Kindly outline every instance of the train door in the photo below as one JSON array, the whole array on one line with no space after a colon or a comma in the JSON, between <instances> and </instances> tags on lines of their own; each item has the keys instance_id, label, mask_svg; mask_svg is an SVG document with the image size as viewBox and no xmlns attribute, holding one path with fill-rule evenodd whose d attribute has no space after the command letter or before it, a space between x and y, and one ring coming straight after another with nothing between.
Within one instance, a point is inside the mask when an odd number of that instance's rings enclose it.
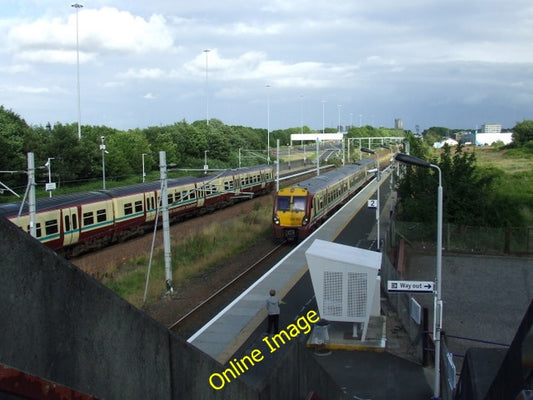
<instances>
[{"instance_id":1,"label":"train door","mask_svg":"<svg viewBox=\"0 0 533 400\"><path fill-rule=\"evenodd\" d=\"M77 243L79 239L79 226L78 209L75 207L68 208L62 209L63 225L63 246L68 246Z\"/></svg>"},{"instance_id":2,"label":"train door","mask_svg":"<svg viewBox=\"0 0 533 400\"><path fill-rule=\"evenodd\" d=\"M157 208L155 192L147 192L145 195L145 205L146 221L153 221L155 218Z\"/></svg>"},{"instance_id":3,"label":"train door","mask_svg":"<svg viewBox=\"0 0 533 400\"><path fill-rule=\"evenodd\" d=\"M196 184L196 188L197 206L198 208L203 207L205 204L205 187L202 183L198 183Z\"/></svg>"}]
</instances>

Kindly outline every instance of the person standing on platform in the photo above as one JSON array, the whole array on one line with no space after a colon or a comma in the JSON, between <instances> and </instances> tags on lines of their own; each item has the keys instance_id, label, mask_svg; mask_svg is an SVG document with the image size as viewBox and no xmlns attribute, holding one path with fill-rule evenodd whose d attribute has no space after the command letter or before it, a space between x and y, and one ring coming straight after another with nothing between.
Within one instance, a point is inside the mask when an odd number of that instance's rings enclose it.
<instances>
[{"instance_id":1,"label":"person standing on platform","mask_svg":"<svg viewBox=\"0 0 533 400\"><path fill-rule=\"evenodd\" d=\"M266 307L268 315L268 323L266 335L279 333L279 322L280 306L280 302L276 295L276 291L272 288L269 293L270 295L266 300Z\"/></svg>"}]
</instances>

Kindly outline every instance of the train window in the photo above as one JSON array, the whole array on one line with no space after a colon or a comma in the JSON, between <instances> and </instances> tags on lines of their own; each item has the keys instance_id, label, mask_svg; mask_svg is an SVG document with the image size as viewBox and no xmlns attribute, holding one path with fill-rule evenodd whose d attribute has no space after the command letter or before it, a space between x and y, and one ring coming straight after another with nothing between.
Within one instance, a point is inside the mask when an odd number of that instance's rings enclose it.
<instances>
[{"instance_id":1,"label":"train window","mask_svg":"<svg viewBox=\"0 0 533 400\"><path fill-rule=\"evenodd\" d=\"M72 226L73 230L76 230L78 228L77 221L77 216L76 214L72 214Z\"/></svg>"},{"instance_id":2,"label":"train window","mask_svg":"<svg viewBox=\"0 0 533 400\"><path fill-rule=\"evenodd\" d=\"M94 219L93 212L91 211L83 214L83 222L84 226L92 225L94 223Z\"/></svg>"},{"instance_id":3,"label":"train window","mask_svg":"<svg viewBox=\"0 0 533 400\"><path fill-rule=\"evenodd\" d=\"M135 211L136 213L141 212L143 211L142 202L143 201L136 201L135 204Z\"/></svg>"},{"instance_id":4,"label":"train window","mask_svg":"<svg viewBox=\"0 0 533 400\"><path fill-rule=\"evenodd\" d=\"M212 184L213 185L208 184L207 186L206 184L206 193L207 195L216 194L217 190L216 185Z\"/></svg>"},{"instance_id":5,"label":"train window","mask_svg":"<svg viewBox=\"0 0 533 400\"><path fill-rule=\"evenodd\" d=\"M45 231L46 235L52 235L58 232L58 223L57 219L53 219L55 220L51 220L45 221Z\"/></svg>"},{"instance_id":6,"label":"train window","mask_svg":"<svg viewBox=\"0 0 533 400\"><path fill-rule=\"evenodd\" d=\"M178 204L181 200L181 196L182 197L180 192L176 192L178 193L175 193L175 200Z\"/></svg>"},{"instance_id":7,"label":"train window","mask_svg":"<svg viewBox=\"0 0 533 400\"><path fill-rule=\"evenodd\" d=\"M188 200L188 192L186 191L182 191L182 200L184 201Z\"/></svg>"},{"instance_id":8,"label":"train window","mask_svg":"<svg viewBox=\"0 0 533 400\"><path fill-rule=\"evenodd\" d=\"M36 223L36 237L38 238L42 236L41 225L40 223ZM31 231L30 227L31 226L27 225L27 232L30 233Z\"/></svg>"},{"instance_id":9,"label":"train window","mask_svg":"<svg viewBox=\"0 0 533 400\"><path fill-rule=\"evenodd\" d=\"M70 230L70 217L69 215L65 215L64 220L64 228L65 232L71 231Z\"/></svg>"},{"instance_id":10,"label":"train window","mask_svg":"<svg viewBox=\"0 0 533 400\"><path fill-rule=\"evenodd\" d=\"M124 206L124 215L129 215L133 213L133 210L132 203L125 203Z\"/></svg>"},{"instance_id":11,"label":"train window","mask_svg":"<svg viewBox=\"0 0 533 400\"><path fill-rule=\"evenodd\" d=\"M290 197L286 196L278 196L276 206L277 210L282 211L289 211L290 209Z\"/></svg>"},{"instance_id":12,"label":"train window","mask_svg":"<svg viewBox=\"0 0 533 400\"><path fill-rule=\"evenodd\" d=\"M193 190L192 190L189 192L190 196L191 199L195 199L196 197L196 192Z\"/></svg>"},{"instance_id":13,"label":"train window","mask_svg":"<svg viewBox=\"0 0 533 400\"><path fill-rule=\"evenodd\" d=\"M169 193L167 197L168 197L168 204L172 204L174 201L174 195L171 193Z\"/></svg>"},{"instance_id":14,"label":"train window","mask_svg":"<svg viewBox=\"0 0 533 400\"><path fill-rule=\"evenodd\" d=\"M97 210L97 222L103 222L107 220L106 214L106 210L104 209L99 209L101 210Z\"/></svg>"},{"instance_id":15,"label":"train window","mask_svg":"<svg viewBox=\"0 0 533 400\"><path fill-rule=\"evenodd\" d=\"M295 196L293 199L293 211L305 211L306 203L306 197L300 196Z\"/></svg>"}]
</instances>

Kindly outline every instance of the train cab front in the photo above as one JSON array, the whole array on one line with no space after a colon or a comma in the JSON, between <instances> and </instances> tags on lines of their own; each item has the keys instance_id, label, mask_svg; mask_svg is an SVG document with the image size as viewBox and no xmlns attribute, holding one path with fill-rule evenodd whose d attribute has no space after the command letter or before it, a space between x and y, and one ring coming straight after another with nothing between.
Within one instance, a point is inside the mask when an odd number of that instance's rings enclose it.
<instances>
[{"instance_id":1,"label":"train cab front","mask_svg":"<svg viewBox=\"0 0 533 400\"><path fill-rule=\"evenodd\" d=\"M273 220L274 234L275 240L286 240L290 242L297 241L305 237L305 228L309 222L308 201L308 192L304 189L296 187L281 189L277 194L274 201Z\"/></svg>"}]
</instances>

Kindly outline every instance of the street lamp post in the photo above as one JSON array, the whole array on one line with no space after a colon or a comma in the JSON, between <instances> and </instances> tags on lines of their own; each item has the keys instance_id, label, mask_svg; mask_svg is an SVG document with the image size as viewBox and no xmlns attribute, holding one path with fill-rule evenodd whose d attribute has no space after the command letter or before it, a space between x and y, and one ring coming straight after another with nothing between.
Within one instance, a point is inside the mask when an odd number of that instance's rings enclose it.
<instances>
[{"instance_id":1,"label":"street lamp post","mask_svg":"<svg viewBox=\"0 0 533 400\"><path fill-rule=\"evenodd\" d=\"M378 154L374 151L370 149L361 147L359 151L371 154L376 154L376 169L377 191L377 195L376 218L377 240L377 250L380 251L380 179L381 177L379 165Z\"/></svg>"},{"instance_id":2,"label":"street lamp post","mask_svg":"<svg viewBox=\"0 0 533 400\"><path fill-rule=\"evenodd\" d=\"M340 134L341 130L341 109L342 105L339 104L338 107L338 131Z\"/></svg>"},{"instance_id":3,"label":"street lamp post","mask_svg":"<svg viewBox=\"0 0 533 400\"><path fill-rule=\"evenodd\" d=\"M105 136L101 136L101 140L100 149L102 152L102 177L103 187L104 191L106 189L105 172L105 154L109 152L106 151L105 138Z\"/></svg>"},{"instance_id":4,"label":"street lamp post","mask_svg":"<svg viewBox=\"0 0 533 400\"><path fill-rule=\"evenodd\" d=\"M145 170L145 155L146 157L147 153L142 153L142 182L145 182L146 175Z\"/></svg>"},{"instance_id":5,"label":"street lamp post","mask_svg":"<svg viewBox=\"0 0 533 400\"><path fill-rule=\"evenodd\" d=\"M267 164L269 165L271 160L270 157L270 95L269 91L270 85L268 84L266 85L267 91Z\"/></svg>"},{"instance_id":6,"label":"street lamp post","mask_svg":"<svg viewBox=\"0 0 533 400\"><path fill-rule=\"evenodd\" d=\"M47 167L48 171L48 186L47 190L49 190L49 196L51 199L52 195L52 191L51 172L51 160L53 160L56 158L50 157L47 159L47 163L44 165Z\"/></svg>"},{"instance_id":7,"label":"street lamp post","mask_svg":"<svg viewBox=\"0 0 533 400\"><path fill-rule=\"evenodd\" d=\"M326 101L324 100L322 100L322 132L324 135L325 131L325 105Z\"/></svg>"},{"instance_id":8,"label":"street lamp post","mask_svg":"<svg viewBox=\"0 0 533 400\"><path fill-rule=\"evenodd\" d=\"M299 97L300 99L300 133L303 134L303 106L302 102L303 100L303 96L301 93Z\"/></svg>"},{"instance_id":9,"label":"street lamp post","mask_svg":"<svg viewBox=\"0 0 533 400\"><path fill-rule=\"evenodd\" d=\"M407 164L421 167L438 169L438 187L437 210L437 238L436 261L436 270L434 298L434 321L435 359L434 374L435 372L434 383L434 399L438 399L440 395L440 351L443 308L441 287L442 279L442 229L443 207L443 198L442 175L440 167L419 158L403 153L398 153L394 158L398 161Z\"/></svg>"},{"instance_id":10,"label":"street lamp post","mask_svg":"<svg viewBox=\"0 0 533 400\"><path fill-rule=\"evenodd\" d=\"M208 150L204 150L204 174L207 174L208 170L207 157Z\"/></svg>"},{"instance_id":11,"label":"street lamp post","mask_svg":"<svg viewBox=\"0 0 533 400\"><path fill-rule=\"evenodd\" d=\"M81 139L81 109L80 80L79 57L79 45L78 22L78 10L84 6L80 4L76 3L70 6L76 8L76 43L77 65L77 83L78 105L78 138Z\"/></svg>"}]
</instances>

